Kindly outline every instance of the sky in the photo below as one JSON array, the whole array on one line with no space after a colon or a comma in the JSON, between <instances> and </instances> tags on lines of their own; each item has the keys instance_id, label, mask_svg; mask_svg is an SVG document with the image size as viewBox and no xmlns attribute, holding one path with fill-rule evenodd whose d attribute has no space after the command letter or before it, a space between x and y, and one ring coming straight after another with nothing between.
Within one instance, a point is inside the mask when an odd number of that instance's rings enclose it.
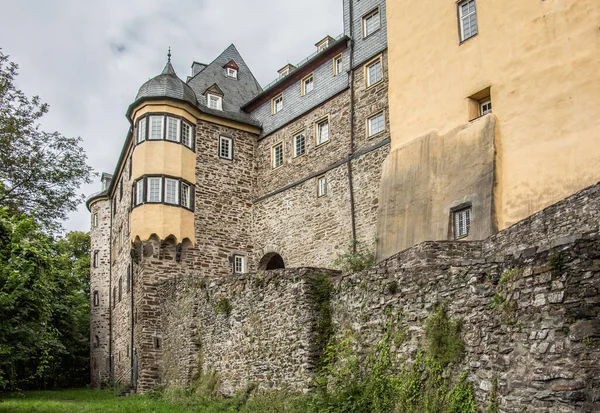
<instances>
[{"instance_id":1,"label":"sky","mask_svg":"<svg viewBox=\"0 0 600 413\"><path fill-rule=\"evenodd\" d=\"M42 129L48 132L57 131L66 136L80 136L90 164L97 173L114 171L129 125L125 112L143 83L161 72L166 62L167 49L171 47L172 63L179 77L185 80L190 73L193 60L210 64L231 42L235 45L261 85L265 86L277 77L277 70L288 63L298 63L316 50L314 44L327 35L336 36L343 31L342 0L304 0L300 1L256 0L5 0L2 6L3 19L0 28L0 49L20 66L16 85L29 96L37 95L50 106L50 112L41 120ZM82 203L63 225L67 231L88 231L90 224L89 212ZM102 189L97 176L92 185L83 186L80 191L87 196Z\"/></svg>"}]
</instances>

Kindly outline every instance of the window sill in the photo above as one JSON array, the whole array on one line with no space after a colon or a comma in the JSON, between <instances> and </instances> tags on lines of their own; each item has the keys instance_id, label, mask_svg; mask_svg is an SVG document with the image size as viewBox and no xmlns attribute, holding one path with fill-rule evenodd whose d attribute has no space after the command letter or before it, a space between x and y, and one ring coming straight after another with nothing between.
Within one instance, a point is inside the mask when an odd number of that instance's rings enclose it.
<instances>
[{"instance_id":1,"label":"window sill","mask_svg":"<svg viewBox=\"0 0 600 413\"><path fill-rule=\"evenodd\" d=\"M365 92L383 83L384 82L384 78L381 79L381 80L371 85L366 86Z\"/></svg>"},{"instance_id":2,"label":"window sill","mask_svg":"<svg viewBox=\"0 0 600 413\"><path fill-rule=\"evenodd\" d=\"M387 132L387 130L383 130L383 131L377 133L373 135L367 136L367 137L369 140L372 139L379 137Z\"/></svg>"},{"instance_id":3,"label":"window sill","mask_svg":"<svg viewBox=\"0 0 600 413\"><path fill-rule=\"evenodd\" d=\"M363 40L368 39L368 38L373 36L379 32L380 32L381 28L380 26L378 29L367 35L364 34L364 29L363 32L363 36L362 38Z\"/></svg>"},{"instance_id":4,"label":"window sill","mask_svg":"<svg viewBox=\"0 0 600 413\"><path fill-rule=\"evenodd\" d=\"M460 46L471 39L472 39L478 36L478 33L475 34L463 40L460 40L459 42L459 46Z\"/></svg>"},{"instance_id":5,"label":"window sill","mask_svg":"<svg viewBox=\"0 0 600 413\"><path fill-rule=\"evenodd\" d=\"M272 169L270 170L274 171L281 168L285 165L283 162L282 164L276 167L272 167Z\"/></svg>"},{"instance_id":6,"label":"window sill","mask_svg":"<svg viewBox=\"0 0 600 413\"><path fill-rule=\"evenodd\" d=\"M307 153L308 152L305 152L299 155L293 156L292 159L296 159L304 157Z\"/></svg>"},{"instance_id":7,"label":"window sill","mask_svg":"<svg viewBox=\"0 0 600 413\"><path fill-rule=\"evenodd\" d=\"M332 141L329 139L326 141L316 145L315 148L319 148L324 146L330 143Z\"/></svg>"}]
</instances>

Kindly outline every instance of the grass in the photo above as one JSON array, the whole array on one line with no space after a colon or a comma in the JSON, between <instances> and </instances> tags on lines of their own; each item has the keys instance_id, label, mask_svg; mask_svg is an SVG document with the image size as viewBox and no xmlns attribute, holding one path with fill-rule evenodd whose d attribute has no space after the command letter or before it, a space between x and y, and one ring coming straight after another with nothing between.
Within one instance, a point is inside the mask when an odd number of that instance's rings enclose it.
<instances>
[{"instance_id":1,"label":"grass","mask_svg":"<svg viewBox=\"0 0 600 413\"><path fill-rule=\"evenodd\" d=\"M0 394L0 413L86 413L92 412L96 413L143 413L177 413L190 412L189 408L180 407L163 401L152 400L143 396L118 397L112 391L104 390L76 389L72 390L48 391L30 391L17 394Z\"/></svg>"}]
</instances>

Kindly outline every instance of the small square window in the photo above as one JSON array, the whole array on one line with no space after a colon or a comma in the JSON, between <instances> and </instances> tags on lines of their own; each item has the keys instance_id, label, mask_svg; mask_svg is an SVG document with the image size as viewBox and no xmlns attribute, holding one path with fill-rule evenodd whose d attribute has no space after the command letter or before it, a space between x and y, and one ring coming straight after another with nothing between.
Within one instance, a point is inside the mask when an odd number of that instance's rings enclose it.
<instances>
[{"instance_id":1,"label":"small square window","mask_svg":"<svg viewBox=\"0 0 600 413\"><path fill-rule=\"evenodd\" d=\"M186 146L190 148L193 148L192 138L193 136L193 127L187 123L186 122L182 122L181 133L181 142Z\"/></svg>"},{"instance_id":2,"label":"small square window","mask_svg":"<svg viewBox=\"0 0 600 413\"><path fill-rule=\"evenodd\" d=\"M305 77L302 81L302 86L301 95L303 96L311 92L314 88L314 77L312 74Z\"/></svg>"},{"instance_id":3,"label":"small square window","mask_svg":"<svg viewBox=\"0 0 600 413\"><path fill-rule=\"evenodd\" d=\"M272 99L272 114L275 114L279 112L283 109L283 95L281 94L276 97Z\"/></svg>"},{"instance_id":4,"label":"small square window","mask_svg":"<svg viewBox=\"0 0 600 413\"><path fill-rule=\"evenodd\" d=\"M366 37L380 29L381 23L380 17L379 8L378 8L368 13L368 14L363 17L363 37Z\"/></svg>"},{"instance_id":5,"label":"small square window","mask_svg":"<svg viewBox=\"0 0 600 413\"><path fill-rule=\"evenodd\" d=\"M148 202L162 202L162 178L155 177L151 177L147 179L148 192L147 197Z\"/></svg>"},{"instance_id":6,"label":"small square window","mask_svg":"<svg viewBox=\"0 0 600 413\"><path fill-rule=\"evenodd\" d=\"M147 118L143 118L138 121L137 138L137 143L140 143L146 140L147 130Z\"/></svg>"},{"instance_id":7,"label":"small square window","mask_svg":"<svg viewBox=\"0 0 600 413\"><path fill-rule=\"evenodd\" d=\"M343 63L342 54L336 56L333 61L333 73L335 77L343 72Z\"/></svg>"},{"instance_id":8,"label":"small square window","mask_svg":"<svg viewBox=\"0 0 600 413\"><path fill-rule=\"evenodd\" d=\"M280 167L283 163L283 143L281 142L272 147L272 165L273 169Z\"/></svg>"},{"instance_id":9,"label":"small square window","mask_svg":"<svg viewBox=\"0 0 600 413\"><path fill-rule=\"evenodd\" d=\"M385 129L385 117L383 112L375 115L369 118L367 122L368 128L368 137L374 136L384 131Z\"/></svg>"},{"instance_id":10,"label":"small square window","mask_svg":"<svg viewBox=\"0 0 600 413\"><path fill-rule=\"evenodd\" d=\"M233 140L230 138L224 136L220 136L219 139L219 157L223 159L232 160L233 158Z\"/></svg>"},{"instance_id":11,"label":"small square window","mask_svg":"<svg viewBox=\"0 0 600 413\"><path fill-rule=\"evenodd\" d=\"M153 140L159 140L163 139L164 116L150 116L150 134L148 139Z\"/></svg>"},{"instance_id":12,"label":"small square window","mask_svg":"<svg viewBox=\"0 0 600 413\"><path fill-rule=\"evenodd\" d=\"M166 139L170 141L177 142L181 141L180 140L180 119L175 118L171 117L167 117L167 130Z\"/></svg>"},{"instance_id":13,"label":"small square window","mask_svg":"<svg viewBox=\"0 0 600 413\"><path fill-rule=\"evenodd\" d=\"M297 157L303 155L306 151L306 146L305 137L304 133L301 133L294 136L294 157Z\"/></svg>"},{"instance_id":14,"label":"small square window","mask_svg":"<svg viewBox=\"0 0 600 413\"><path fill-rule=\"evenodd\" d=\"M466 0L458 3L459 15L459 20L460 38L461 42L466 40L474 36L478 33L478 28L476 10L476 4L475 0Z\"/></svg>"},{"instance_id":15,"label":"small square window","mask_svg":"<svg viewBox=\"0 0 600 413\"><path fill-rule=\"evenodd\" d=\"M454 238L459 239L464 238L468 236L470 231L471 215L471 207L467 207L453 212Z\"/></svg>"},{"instance_id":16,"label":"small square window","mask_svg":"<svg viewBox=\"0 0 600 413\"><path fill-rule=\"evenodd\" d=\"M326 195L328 191L327 178L326 176L321 176L317 178L318 187L317 189L318 197L321 197Z\"/></svg>"},{"instance_id":17,"label":"small square window","mask_svg":"<svg viewBox=\"0 0 600 413\"><path fill-rule=\"evenodd\" d=\"M326 119L321 120L316 123L316 142L317 146L325 143L329 141L329 118L324 118Z\"/></svg>"},{"instance_id":18,"label":"small square window","mask_svg":"<svg viewBox=\"0 0 600 413\"><path fill-rule=\"evenodd\" d=\"M167 178L165 180L165 202L169 204L173 204L177 205L179 202L179 196L178 192L179 186L179 181L175 179Z\"/></svg>"},{"instance_id":19,"label":"small square window","mask_svg":"<svg viewBox=\"0 0 600 413\"><path fill-rule=\"evenodd\" d=\"M222 110L222 97L220 96L215 95L211 94L207 94L207 106L212 109L221 110Z\"/></svg>"},{"instance_id":20,"label":"small square window","mask_svg":"<svg viewBox=\"0 0 600 413\"><path fill-rule=\"evenodd\" d=\"M246 271L246 257L242 255L234 255L233 265L234 267L234 273L238 274L245 273Z\"/></svg>"},{"instance_id":21,"label":"small square window","mask_svg":"<svg viewBox=\"0 0 600 413\"><path fill-rule=\"evenodd\" d=\"M480 116L482 116L492 112L492 105L490 97L482 100L479 103L480 112Z\"/></svg>"},{"instance_id":22,"label":"small square window","mask_svg":"<svg viewBox=\"0 0 600 413\"><path fill-rule=\"evenodd\" d=\"M182 183L181 186L181 205L186 208L190 209L191 203L191 190L190 185L186 184L187 183Z\"/></svg>"},{"instance_id":23,"label":"small square window","mask_svg":"<svg viewBox=\"0 0 600 413\"><path fill-rule=\"evenodd\" d=\"M237 79L238 73L238 72L236 69L229 67L226 70L226 75L229 77Z\"/></svg>"},{"instance_id":24,"label":"small square window","mask_svg":"<svg viewBox=\"0 0 600 413\"><path fill-rule=\"evenodd\" d=\"M381 59L379 56L376 60L371 63L367 64L366 69L366 75L367 87L369 87L380 82L383 78L382 73L382 68Z\"/></svg>"}]
</instances>

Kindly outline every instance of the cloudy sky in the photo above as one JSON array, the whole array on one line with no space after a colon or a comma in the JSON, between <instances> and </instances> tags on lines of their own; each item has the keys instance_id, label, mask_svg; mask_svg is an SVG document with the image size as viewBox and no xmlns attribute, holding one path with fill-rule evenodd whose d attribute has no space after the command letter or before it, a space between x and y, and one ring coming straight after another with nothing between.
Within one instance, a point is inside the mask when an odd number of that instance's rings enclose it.
<instances>
[{"instance_id":1,"label":"cloudy sky","mask_svg":"<svg viewBox=\"0 0 600 413\"><path fill-rule=\"evenodd\" d=\"M305 0L301 1L261 0L45 0L7 0L2 2L3 19L0 28L0 47L20 68L16 85L29 95L37 94L50 105L50 112L41 123L45 131L58 131L67 136L82 136L89 163L98 172L113 172L129 126L124 114L143 82L160 73L165 63L168 46L172 49L172 62L180 78L185 79L190 73L192 60L208 63L233 42L263 87L277 76L276 71L287 63L297 63L315 50L314 43L328 35L336 36L343 31L342 0ZM82 204L64 225L67 230L89 230L89 214ZM86 195L100 190L100 182L81 188Z\"/></svg>"}]
</instances>

